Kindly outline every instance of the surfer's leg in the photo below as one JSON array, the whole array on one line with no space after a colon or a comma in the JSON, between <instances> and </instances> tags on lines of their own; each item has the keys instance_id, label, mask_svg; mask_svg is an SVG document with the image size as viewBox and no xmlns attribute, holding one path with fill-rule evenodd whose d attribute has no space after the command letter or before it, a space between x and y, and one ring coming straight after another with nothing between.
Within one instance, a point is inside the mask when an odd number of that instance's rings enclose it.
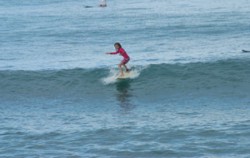
<instances>
[{"instance_id":1,"label":"surfer's leg","mask_svg":"<svg viewBox=\"0 0 250 158\"><path fill-rule=\"evenodd\" d=\"M127 73L128 71L129 73L129 70L126 65L129 61L131 59L127 58L129 59L123 59L121 63L125 68Z\"/></svg>"},{"instance_id":2,"label":"surfer's leg","mask_svg":"<svg viewBox=\"0 0 250 158\"><path fill-rule=\"evenodd\" d=\"M131 71L127 68L126 64L122 65L125 67L126 71L127 72Z\"/></svg>"},{"instance_id":3,"label":"surfer's leg","mask_svg":"<svg viewBox=\"0 0 250 158\"><path fill-rule=\"evenodd\" d=\"M118 66L120 71L120 75L123 76L124 76L123 69L122 71L122 66L123 64L121 62Z\"/></svg>"}]
</instances>

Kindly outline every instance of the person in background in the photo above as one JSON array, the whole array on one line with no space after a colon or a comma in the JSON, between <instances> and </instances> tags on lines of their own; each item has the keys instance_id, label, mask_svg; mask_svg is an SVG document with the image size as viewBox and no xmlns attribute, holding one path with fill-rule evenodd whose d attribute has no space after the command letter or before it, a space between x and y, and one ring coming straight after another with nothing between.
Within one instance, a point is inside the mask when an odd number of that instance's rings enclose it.
<instances>
[{"instance_id":1,"label":"person in background","mask_svg":"<svg viewBox=\"0 0 250 158\"><path fill-rule=\"evenodd\" d=\"M99 8L100 7L107 7L107 5L106 0L100 0Z\"/></svg>"}]
</instances>

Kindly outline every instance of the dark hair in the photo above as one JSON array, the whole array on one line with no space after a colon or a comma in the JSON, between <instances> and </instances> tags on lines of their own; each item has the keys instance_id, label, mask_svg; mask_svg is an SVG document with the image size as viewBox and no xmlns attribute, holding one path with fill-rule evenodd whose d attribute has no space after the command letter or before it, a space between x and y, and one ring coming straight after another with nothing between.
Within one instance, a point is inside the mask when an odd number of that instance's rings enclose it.
<instances>
[{"instance_id":1,"label":"dark hair","mask_svg":"<svg viewBox=\"0 0 250 158\"><path fill-rule=\"evenodd\" d=\"M118 48L122 48L121 44L118 42L117 42L113 45L118 45L120 47Z\"/></svg>"}]
</instances>

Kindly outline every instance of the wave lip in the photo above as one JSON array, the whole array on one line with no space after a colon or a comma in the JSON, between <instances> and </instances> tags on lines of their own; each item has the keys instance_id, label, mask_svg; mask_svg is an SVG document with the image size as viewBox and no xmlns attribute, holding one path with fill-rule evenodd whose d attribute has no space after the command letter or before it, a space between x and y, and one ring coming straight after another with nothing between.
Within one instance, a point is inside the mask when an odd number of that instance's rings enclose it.
<instances>
[{"instance_id":1,"label":"wave lip","mask_svg":"<svg viewBox=\"0 0 250 158\"><path fill-rule=\"evenodd\" d=\"M73 97L71 96L97 95L96 90L100 94L104 95L117 90L113 87L119 86L119 83L126 81L133 90L140 96L145 97L150 94L150 97L171 95L174 94L186 95L193 94L200 95L198 94L220 96L240 96L244 98L249 98L250 80L250 64L249 60L240 59L242 60L227 60L214 62L178 64L155 64L144 67L140 66L135 66L131 71L133 74L130 79L122 80L120 81L116 80L116 75L120 72L116 69L103 68L95 69L76 69L33 71L0 71L0 93L4 96L62 96Z\"/></svg>"}]
</instances>

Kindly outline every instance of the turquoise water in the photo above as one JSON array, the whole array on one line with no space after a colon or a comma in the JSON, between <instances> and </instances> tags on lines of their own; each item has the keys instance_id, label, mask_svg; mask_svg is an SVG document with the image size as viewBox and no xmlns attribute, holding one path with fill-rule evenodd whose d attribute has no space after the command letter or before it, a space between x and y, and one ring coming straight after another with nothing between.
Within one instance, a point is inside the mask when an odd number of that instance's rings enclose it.
<instances>
[{"instance_id":1,"label":"turquoise water","mask_svg":"<svg viewBox=\"0 0 250 158\"><path fill-rule=\"evenodd\" d=\"M109 0L107 8L98 8L98 1L66 0L61 1L55 0L36 0L25 1L12 0L8 1L0 1L0 110L0 157L140 157L239 157L250 157L249 147L250 123L250 53L241 50L249 50L250 32L249 26L250 4L249 0L227 1L213 0L208 3L196 0L182 1L161 0L157 1L148 0L144 1L135 0L130 2ZM121 56L109 56L104 53L114 51L113 43L120 42L132 58L128 65L132 71L133 77L125 80L114 80L118 72L117 65L121 61Z\"/></svg>"}]
</instances>

